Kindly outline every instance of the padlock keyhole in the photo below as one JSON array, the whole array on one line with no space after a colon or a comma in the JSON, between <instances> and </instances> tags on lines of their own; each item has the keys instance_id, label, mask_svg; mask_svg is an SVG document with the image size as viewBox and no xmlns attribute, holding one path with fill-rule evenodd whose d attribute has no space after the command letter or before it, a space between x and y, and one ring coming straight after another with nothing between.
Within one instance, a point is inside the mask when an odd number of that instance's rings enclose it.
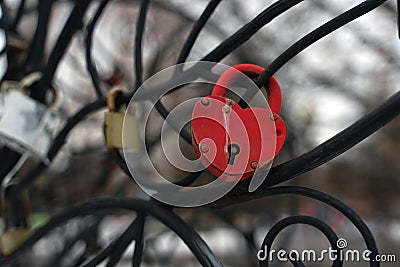
<instances>
[{"instance_id":1,"label":"padlock keyhole","mask_svg":"<svg viewBox=\"0 0 400 267\"><path fill-rule=\"evenodd\" d=\"M236 144L229 144L227 148L227 149L229 155L228 162L229 165L233 165L236 157L240 152L240 146Z\"/></svg>"}]
</instances>

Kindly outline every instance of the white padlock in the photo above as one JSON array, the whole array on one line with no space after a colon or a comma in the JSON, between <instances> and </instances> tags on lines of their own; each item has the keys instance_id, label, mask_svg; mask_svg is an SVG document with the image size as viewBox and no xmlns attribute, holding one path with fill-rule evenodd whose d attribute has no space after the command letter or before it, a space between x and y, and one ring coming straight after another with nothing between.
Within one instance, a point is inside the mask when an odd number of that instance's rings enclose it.
<instances>
[{"instance_id":1,"label":"white padlock","mask_svg":"<svg viewBox=\"0 0 400 267\"><path fill-rule=\"evenodd\" d=\"M51 144L55 136L59 131L63 121L59 113L54 107L48 107L24 94L23 90L12 89L3 87L0 93L0 141L5 145L22 154L28 153L37 156L43 161L48 161L47 154Z\"/></svg>"}]
</instances>

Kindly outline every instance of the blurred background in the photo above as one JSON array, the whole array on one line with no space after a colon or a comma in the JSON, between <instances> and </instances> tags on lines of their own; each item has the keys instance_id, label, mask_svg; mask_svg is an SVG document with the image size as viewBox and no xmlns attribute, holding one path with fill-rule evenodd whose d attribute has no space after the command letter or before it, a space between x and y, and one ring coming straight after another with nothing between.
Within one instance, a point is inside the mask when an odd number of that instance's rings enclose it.
<instances>
[{"instance_id":1,"label":"blurred background","mask_svg":"<svg viewBox=\"0 0 400 267\"><path fill-rule=\"evenodd\" d=\"M279 164L308 151L337 133L377 106L400 89L399 73L400 64L396 1L388 1L382 6L314 44L292 60L276 74L283 93L283 117L287 125L288 137L283 149L273 164ZM339 199L351 207L364 219L376 238L380 254L395 254L400 262L400 120L397 118L354 148L326 164L285 184L306 186L323 191ZM45 174L40 177L30 189L31 220L41 225L52 215L74 205L96 197L121 196L148 198L131 179L125 175L113 161L104 145L103 109L79 124L72 132L65 147ZM259 248L266 233L280 219L296 214L305 214L321 219L333 227L339 237L347 238L350 248L365 249L362 238L354 226L343 216L324 204L299 197L279 196L244 203L221 209L213 210L207 208L177 209L176 213L196 229L226 266L257 266L256 251L251 244ZM360 2L351 0L322 1L316 0L301 3L273 21L222 62L229 65L251 63L266 67L281 53L301 37L325 22ZM95 29L92 54L104 88L121 85L133 88L135 83L133 64L133 44L138 13L138 1L120 1L111 1ZM174 64L193 23L204 9L209 1L155 0L150 3L143 44L144 71L147 78L161 70ZM189 61L199 60L273 2L268 0L222 1L200 35L189 57ZM57 71L55 82L63 91L65 97L62 108L65 116L71 116L84 105L95 100L96 96L85 66L85 47L83 34L79 32L75 36ZM145 230L145 248L142 266L199 266L180 239L155 220L149 218ZM30 254L39 266L63 249L65 239L79 232L90 223L86 218L71 221L39 242ZM328 240L309 226L292 226L282 232L274 243L274 248L299 249L323 249L329 246ZM101 221L93 236L96 240L93 250L104 247L130 224L133 214L109 213ZM172 179L177 179L183 174L165 161L159 146L159 133L163 120L157 112L153 112L147 138L151 146L151 155L158 169ZM52 48L73 5L68 1L57 1L53 7L49 24L49 36L46 46L46 54ZM36 25L36 0L26 0L26 12L18 27L21 40L29 45ZM170 109L189 97L208 95L211 89L188 86L166 97L163 102ZM76 243L62 266L68 266L91 242ZM10 14L17 12L20 0L5 0L4 5ZM118 266L128 266L133 243ZM95 0L85 18L85 23L93 16L98 4ZM182 150L190 157L194 156L192 147L182 142ZM367 264L352 262L347 266L364 266ZM381 264L385 266L398 266L399 262ZM291 266L276 262L271 266Z\"/></svg>"}]
</instances>

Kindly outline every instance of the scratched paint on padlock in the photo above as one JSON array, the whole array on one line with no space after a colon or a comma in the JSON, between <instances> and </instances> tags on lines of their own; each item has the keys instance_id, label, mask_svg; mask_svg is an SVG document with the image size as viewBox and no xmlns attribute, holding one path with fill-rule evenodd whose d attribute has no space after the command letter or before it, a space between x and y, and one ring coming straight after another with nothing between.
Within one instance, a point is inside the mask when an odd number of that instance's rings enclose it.
<instances>
[{"instance_id":1,"label":"scratched paint on padlock","mask_svg":"<svg viewBox=\"0 0 400 267\"><path fill-rule=\"evenodd\" d=\"M225 153L229 153L230 155L230 151L228 150L229 144L230 125L230 115L231 109L229 105L227 104L226 104L222 107L221 111L223 116L223 126L226 131L225 144L226 145L225 149Z\"/></svg>"},{"instance_id":2,"label":"scratched paint on padlock","mask_svg":"<svg viewBox=\"0 0 400 267\"><path fill-rule=\"evenodd\" d=\"M238 143L239 141L236 135L243 136L247 135L244 127L227 128L227 120L232 121L232 125L235 121L239 121L239 125L241 125L237 114L233 113L228 115L229 119L227 119L227 113L224 108L226 106L226 102L222 100L210 99L210 105L205 107L200 104L200 106L196 105L194 114L197 110L201 117L194 116L192 123L192 127L200 127L201 131L204 135L200 134L196 137L199 142L203 155L200 159L204 165L208 165L211 163L221 172L232 172L234 167L242 172L246 169L243 163L239 162L234 166L228 167L229 154L227 147L232 142ZM244 147L242 155L248 155L248 150L243 141L243 147ZM215 147L210 143L215 142ZM215 154L215 159L210 157ZM217 151L212 151L213 148Z\"/></svg>"}]
</instances>

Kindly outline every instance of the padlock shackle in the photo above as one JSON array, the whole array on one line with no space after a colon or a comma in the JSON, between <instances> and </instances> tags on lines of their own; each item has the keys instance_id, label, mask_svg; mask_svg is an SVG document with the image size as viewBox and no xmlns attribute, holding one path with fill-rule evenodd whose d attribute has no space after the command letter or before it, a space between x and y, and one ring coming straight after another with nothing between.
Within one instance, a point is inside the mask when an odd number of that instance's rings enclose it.
<instances>
[{"instance_id":1,"label":"padlock shackle","mask_svg":"<svg viewBox=\"0 0 400 267\"><path fill-rule=\"evenodd\" d=\"M30 89L31 86L35 83L39 82L42 76L42 72L33 72L24 77L20 82L18 88L22 93L27 94L29 93ZM50 88L53 92L54 93L54 97L53 101L49 106L50 109L57 110L60 108L63 96L62 92L58 86L57 86L53 83L51 83Z\"/></svg>"},{"instance_id":2,"label":"padlock shackle","mask_svg":"<svg viewBox=\"0 0 400 267\"><path fill-rule=\"evenodd\" d=\"M117 96L118 95L126 92L126 90L124 87L118 86L114 86L110 91L107 97L107 105L110 112L112 112L116 111L116 106L115 99Z\"/></svg>"},{"instance_id":3,"label":"padlock shackle","mask_svg":"<svg viewBox=\"0 0 400 267\"><path fill-rule=\"evenodd\" d=\"M220 77L217 82L210 96L218 96L225 97L228 91L228 87L232 84L237 77L237 71L242 72L249 76L252 75L260 75L265 69L257 65L253 64L240 64L232 67L225 71ZM271 77L268 83L268 85L264 85L265 89L266 89L268 98L267 101L270 108L273 113L280 114L282 102L282 96L280 87L277 80L273 77Z\"/></svg>"}]
</instances>

